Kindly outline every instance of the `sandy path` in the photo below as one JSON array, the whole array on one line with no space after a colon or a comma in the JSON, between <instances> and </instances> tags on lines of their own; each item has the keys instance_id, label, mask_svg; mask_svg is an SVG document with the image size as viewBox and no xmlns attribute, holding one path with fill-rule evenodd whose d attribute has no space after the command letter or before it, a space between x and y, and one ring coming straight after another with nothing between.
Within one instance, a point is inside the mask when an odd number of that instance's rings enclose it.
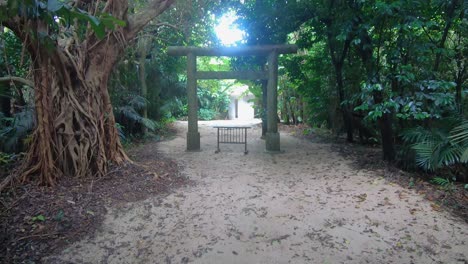
<instances>
[{"instance_id":1,"label":"sandy path","mask_svg":"<svg viewBox=\"0 0 468 264\"><path fill-rule=\"evenodd\" d=\"M374 172L353 170L350 166L351 162L330 150L330 145L314 143L281 134L281 146L285 153L272 155L264 152L264 142L259 139L261 129L255 128L249 132L249 155L243 155L241 145L223 145L221 153L215 154L215 131L208 122L200 125L202 152L185 153L185 124L179 123L179 134L174 140L159 143L159 150L168 156L176 159L185 166L184 173L197 184L179 189L164 197L156 197L128 205L124 208L110 208L102 229L96 236L74 244L57 256L49 258L44 262L104 263L332 263L467 263L468 255L467 224L453 218L445 212L433 211L429 202L410 190L388 183Z\"/></svg>"}]
</instances>

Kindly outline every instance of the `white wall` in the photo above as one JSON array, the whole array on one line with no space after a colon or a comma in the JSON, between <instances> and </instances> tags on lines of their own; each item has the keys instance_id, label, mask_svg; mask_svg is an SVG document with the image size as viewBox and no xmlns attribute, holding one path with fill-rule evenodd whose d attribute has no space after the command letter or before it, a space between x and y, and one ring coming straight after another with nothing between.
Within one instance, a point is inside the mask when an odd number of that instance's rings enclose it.
<instances>
[{"instance_id":1,"label":"white wall","mask_svg":"<svg viewBox=\"0 0 468 264\"><path fill-rule=\"evenodd\" d=\"M231 120L237 119L240 120L249 120L254 119L254 112L253 103L247 101L252 100L253 96L246 96L242 97L232 96L231 95L230 100L228 115L228 118ZM235 99L238 99L238 116L236 119L235 114Z\"/></svg>"}]
</instances>

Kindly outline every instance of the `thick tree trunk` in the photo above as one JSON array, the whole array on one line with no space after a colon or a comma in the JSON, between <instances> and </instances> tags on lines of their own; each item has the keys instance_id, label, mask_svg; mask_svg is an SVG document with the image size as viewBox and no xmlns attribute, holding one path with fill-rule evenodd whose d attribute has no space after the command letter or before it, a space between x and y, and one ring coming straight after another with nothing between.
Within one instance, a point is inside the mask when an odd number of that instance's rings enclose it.
<instances>
[{"instance_id":1,"label":"thick tree trunk","mask_svg":"<svg viewBox=\"0 0 468 264\"><path fill-rule=\"evenodd\" d=\"M344 103L345 99L344 92L344 85L342 65L335 65L337 88L337 90L339 95L339 99L341 107L341 111L343 116L343 120L344 122L347 135L347 141L350 142L354 142L353 131L354 129L352 123L352 114L347 103Z\"/></svg>"},{"instance_id":2,"label":"thick tree trunk","mask_svg":"<svg viewBox=\"0 0 468 264\"><path fill-rule=\"evenodd\" d=\"M107 87L107 83L110 72L117 56L116 52L111 50L103 50L104 54L97 52L85 73L73 67L67 59L58 55L50 56L44 49L36 55L34 80L36 85L35 96L35 103L37 119L37 127L24 166L23 181L32 175L39 175L41 183L53 185L58 177L65 175L79 177L104 175L110 163L119 164L128 159L124 152L119 140Z\"/></svg>"},{"instance_id":3,"label":"thick tree trunk","mask_svg":"<svg viewBox=\"0 0 468 264\"><path fill-rule=\"evenodd\" d=\"M107 30L104 39L98 39L90 27L84 26L77 21L70 27L60 27L58 32L45 21L19 15L11 17L1 23L9 28L21 39L28 50L34 65L35 102L37 121L37 127L33 135L33 139L23 165L23 172L20 178L24 181L35 176L41 184L54 185L57 179L65 175L76 177L101 176L105 174L109 164L119 164L128 160L119 140L107 85L110 73L119 56L123 51L128 42L133 40L148 22L166 10L176 0L150 0L139 14L128 14L128 0L115 0L104 3L97 1L77 1L78 7L92 14L101 13L111 13L113 17L125 21L127 26L112 31ZM7 184L7 180L0 183L0 192ZM15 10L9 10L13 13L21 14ZM47 38L53 35L59 39ZM1 9L5 4L0 2Z\"/></svg>"},{"instance_id":4,"label":"thick tree trunk","mask_svg":"<svg viewBox=\"0 0 468 264\"><path fill-rule=\"evenodd\" d=\"M342 46L342 50L340 52L336 41L336 37L332 33L332 20L326 20L325 22L327 29L327 41L331 59L333 66L335 70L336 86L338 94L344 123L347 134L347 142L354 142L353 135L352 116L351 109L345 101L343 69L344 62L349 50L353 36L352 32L348 33L347 37ZM330 8L334 5L334 1L330 6Z\"/></svg>"},{"instance_id":5,"label":"thick tree trunk","mask_svg":"<svg viewBox=\"0 0 468 264\"><path fill-rule=\"evenodd\" d=\"M141 96L146 99L148 99L148 90L146 80L146 57L148 52L149 46L149 39L147 38L142 38L139 42L139 75L141 87ZM148 108L146 104L143 108L142 115L142 117L147 118L148 118ZM142 129L143 134L147 134L147 130L146 126L143 126Z\"/></svg>"}]
</instances>

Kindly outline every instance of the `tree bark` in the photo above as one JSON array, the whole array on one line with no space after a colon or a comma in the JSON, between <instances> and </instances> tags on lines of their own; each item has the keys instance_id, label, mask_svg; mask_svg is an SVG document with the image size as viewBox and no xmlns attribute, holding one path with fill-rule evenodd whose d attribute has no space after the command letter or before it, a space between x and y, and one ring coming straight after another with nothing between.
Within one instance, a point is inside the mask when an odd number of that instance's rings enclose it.
<instances>
[{"instance_id":1,"label":"tree bark","mask_svg":"<svg viewBox=\"0 0 468 264\"><path fill-rule=\"evenodd\" d=\"M56 53L50 56L45 49L38 50L34 57L35 65L34 81L36 85L35 96L35 104L37 119L37 128L33 136L32 144L28 152L24 165L23 181L33 175L38 175L40 183L54 185L58 177L65 176L83 177L90 176L101 176L106 173L108 164L112 163L119 164L128 159L121 146L116 128L107 86L108 78L113 65L116 61L118 52L114 49L107 49L103 47L94 53L94 58L90 59L90 65L88 69L74 68L70 60Z\"/></svg>"},{"instance_id":2,"label":"tree bark","mask_svg":"<svg viewBox=\"0 0 468 264\"><path fill-rule=\"evenodd\" d=\"M374 47L371 39L367 32L363 32L360 36L361 41L358 47L358 52L366 70L367 76L367 82L372 85L380 82L379 74L377 70L376 63L373 53L373 49ZM382 117L378 119L378 124L380 129L382 141L383 160L392 161L395 159L395 151L393 129L393 112L386 112L382 114ZM384 96L382 91L374 91L373 96L375 104L381 104L384 100Z\"/></svg>"},{"instance_id":3,"label":"tree bark","mask_svg":"<svg viewBox=\"0 0 468 264\"><path fill-rule=\"evenodd\" d=\"M83 38L77 36L76 29L59 29L65 31L73 30L67 34L59 35L62 39L57 40L52 50L40 40L39 35L57 34L49 32L50 28L42 21L16 16L2 22L22 40L30 53L34 68L35 103L37 124L30 147L24 162L20 180L25 181L34 177L40 184L54 185L61 176L81 177L105 175L109 164L120 164L129 160L119 140L108 89L108 80L112 69L125 47L148 22L168 8L175 0L154 0L149 2L144 12L131 16L127 15L128 1L114 0L98 6L105 8L101 11L112 13L115 18L127 21L126 27L112 31L108 31L104 39L98 39L88 27ZM94 6L89 3L90 13L94 13Z\"/></svg>"},{"instance_id":4,"label":"tree bark","mask_svg":"<svg viewBox=\"0 0 468 264\"><path fill-rule=\"evenodd\" d=\"M439 69L440 63L441 63L442 53L440 50L445 48L445 44L448 36L449 31L453 23L453 20L455 16L455 12L457 7L459 4L459 0L453 0L448 3L448 5L446 11L446 24L444 28L442 36L438 45L438 49L440 49L436 52L436 56L433 70L435 74ZM463 14L466 10L460 10Z\"/></svg>"},{"instance_id":5,"label":"tree bark","mask_svg":"<svg viewBox=\"0 0 468 264\"><path fill-rule=\"evenodd\" d=\"M347 142L354 142L353 133L352 118L352 114L350 109L348 103L345 103L344 83L343 72L343 67L345 59L349 51L350 45L353 38L353 32L349 32L342 46L342 50L340 52L338 49L338 45L336 45L336 37L332 33L332 23L331 19L324 20L327 30L327 42L331 58L332 64L335 70L336 86L339 98L340 104L340 108L342 113L346 131L347 133Z\"/></svg>"},{"instance_id":6,"label":"tree bark","mask_svg":"<svg viewBox=\"0 0 468 264\"><path fill-rule=\"evenodd\" d=\"M148 90L146 80L146 58L149 48L149 39L145 37L141 39L140 39L138 45L139 43L139 76L141 87L141 96L147 100L148 98ZM144 118L148 118L148 108L147 106L148 100L142 110L142 117ZM142 126L142 130L143 134L147 134L147 130L146 126Z\"/></svg>"}]
</instances>

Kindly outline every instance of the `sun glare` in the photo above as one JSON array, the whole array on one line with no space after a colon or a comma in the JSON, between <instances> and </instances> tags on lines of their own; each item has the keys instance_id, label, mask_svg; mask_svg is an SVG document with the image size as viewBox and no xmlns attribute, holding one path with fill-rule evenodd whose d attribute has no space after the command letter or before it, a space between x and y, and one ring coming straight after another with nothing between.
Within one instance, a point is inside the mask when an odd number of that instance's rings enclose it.
<instances>
[{"instance_id":1,"label":"sun glare","mask_svg":"<svg viewBox=\"0 0 468 264\"><path fill-rule=\"evenodd\" d=\"M237 27L234 23L236 19L235 13L231 11L232 12L225 13L219 20L219 24L215 27L215 31L217 36L223 45L227 46L231 46L235 45L243 40L244 40L245 32Z\"/></svg>"}]
</instances>

